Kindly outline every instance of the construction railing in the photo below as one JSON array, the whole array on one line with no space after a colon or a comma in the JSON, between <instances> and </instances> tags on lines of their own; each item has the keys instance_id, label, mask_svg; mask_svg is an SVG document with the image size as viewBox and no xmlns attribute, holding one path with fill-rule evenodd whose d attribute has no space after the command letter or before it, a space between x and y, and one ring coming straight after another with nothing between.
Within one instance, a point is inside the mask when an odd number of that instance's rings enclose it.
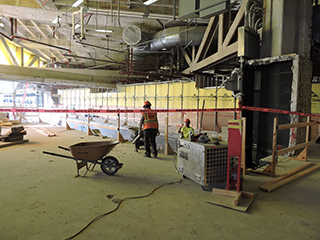
<instances>
[{"instance_id":1,"label":"construction railing","mask_svg":"<svg viewBox=\"0 0 320 240\"><path fill-rule=\"evenodd\" d=\"M275 176L276 172L276 163L277 165L278 156L283 154L303 148L305 149L294 159L298 160L307 161L307 147L312 144L314 144L316 140L313 140L309 141L310 130L309 128L310 126L318 124L317 122L310 122L310 117L307 117L307 122L288 124L279 125L278 122L278 118L274 118L273 142L272 160L271 162L266 168L263 172L268 175L273 176L271 177ZM278 131L281 130L293 128L303 128L301 127L306 127L306 139L304 143L301 143L291 147L280 149L278 149L278 145L277 141Z\"/></svg>"}]
</instances>

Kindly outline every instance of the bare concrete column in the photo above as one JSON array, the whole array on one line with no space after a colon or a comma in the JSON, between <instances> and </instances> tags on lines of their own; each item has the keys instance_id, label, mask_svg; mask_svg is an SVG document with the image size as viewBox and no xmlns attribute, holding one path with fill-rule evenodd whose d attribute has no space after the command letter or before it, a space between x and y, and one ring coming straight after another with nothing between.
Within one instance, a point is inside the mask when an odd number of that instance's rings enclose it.
<instances>
[{"instance_id":1,"label":"bare concrete column","mask_svg":"<svg viewBox=\"0 0 320 240\"><path fill-rule=\"evenodd\" d=\"M263 28L262 39L261 58L267 57L271 57L294 53L298 54L301 56L308 58L310 57L311 39L312 10L312 1L308 0L264 0L264 9Z\"/></svg>"}]
</instances>

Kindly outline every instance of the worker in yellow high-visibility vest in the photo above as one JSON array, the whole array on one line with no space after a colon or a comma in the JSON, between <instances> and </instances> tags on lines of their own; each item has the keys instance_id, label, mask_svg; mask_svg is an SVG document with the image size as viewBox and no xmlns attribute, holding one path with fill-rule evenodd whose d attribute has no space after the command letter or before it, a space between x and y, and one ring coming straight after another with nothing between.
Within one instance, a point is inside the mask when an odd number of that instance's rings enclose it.
<instances>
[{"instance_id":1,"label":"worker in yellow high-visibility vest","mask_svg":"<svg viewBox=\"0 0 320 240\"><path fill-rule=\"evenodd\" d=\"M143 113L141 117L139 126L140 132L143 131L144 135L145 157L151 157L151 153L150 144L151 142L152 152L153 155L156 159L158 154L156 143L156 136L159 135L159 129L158 131L159 126L158 124L157 113L153 112L151 112L151 104L149 101L145 101L143 108L147 111Z\"/></svg>"},{"instance_id":2,"label":"worker in yellow high-visibility vest","mask_svg":"<svg viewBox=\"0 0 320 240\"><path fill-rule=\"evenodd\" d=\"M184 124L185 122L185 125L179 128L178 133L182 134L181 135L181 138L189 138L191 134L192 136L194 133L194 129L190 126L190 122L191 123L189 119L185 119Z\"/></svg>"}]
</instances>

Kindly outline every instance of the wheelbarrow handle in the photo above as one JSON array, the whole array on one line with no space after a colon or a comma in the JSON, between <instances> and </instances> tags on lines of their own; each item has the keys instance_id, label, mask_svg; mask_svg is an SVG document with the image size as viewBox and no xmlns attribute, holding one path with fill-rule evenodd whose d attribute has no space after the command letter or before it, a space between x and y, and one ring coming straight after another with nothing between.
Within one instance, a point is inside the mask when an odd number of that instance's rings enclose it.
<instances>
[{"instance_id":1,"label":"wheelbarrow handle","mask_svg":"<svg viewBox=\"0 0 320 240\"><path fill-rule=\"evenodd\" d=\"M96 164L100 164L101 166L101 162L88 160L82 159L78 159L73 157L60 154L50 152L44 151L42 153L55 156L60 157L67 158L77 161L82 161L91 163Z\"/></svg>"},{"instance_id":2,"label":"wheelbarrow handle","mask_svg":"<svg viewBox=\"0 0 320 240\"><path fill-rule=\"evenodd\" d=\"M71 149L67 148L61 146L58 146L58 148L65 149L63 150L70 151L70 150Z\"/></svg>"},{"instance_id":3,"label":"wheelbarrow handle","mask_svg":"<svg viewBox=\"0 0 320 240\"><path fill-rule=\"evenodd\" d=\"M58 154L50 152L44 151L42 153L51 155L61 157L67 158L75 160L78 160L74 158L69 156Z\"/></svg>"}]
</instances>

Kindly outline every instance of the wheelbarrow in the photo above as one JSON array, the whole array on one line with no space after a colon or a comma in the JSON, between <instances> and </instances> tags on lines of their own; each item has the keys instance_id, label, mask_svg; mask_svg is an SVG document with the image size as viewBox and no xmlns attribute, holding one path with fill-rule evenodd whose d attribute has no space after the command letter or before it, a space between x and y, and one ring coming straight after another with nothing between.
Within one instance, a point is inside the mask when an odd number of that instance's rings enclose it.
<instances>
[{"instance_id":1,"label":"wheelbarrow","mask_svg":"<svg viewBox=\"0 0 320 240\"><path fill-rule=\"evenodd\" d=\"M109 140L107 141L83 142L72 145L67 148L60 146L57 147L67 151L71 151L73 157L45 151L42 153L47 154L60 157L72 159L76 161L77 169L77 176L80 176L79 171L81 168L86 167L87 170L85 174L89 171L93 171L93 170L97 163L101 166L101 170L106 174L110 175L114 175L119 169L121 169L123 164L118 161L115 157L106 155L120 142L118 141ZM87 163L93 163L91 170Z\"/></svg>"}]
</instances>

